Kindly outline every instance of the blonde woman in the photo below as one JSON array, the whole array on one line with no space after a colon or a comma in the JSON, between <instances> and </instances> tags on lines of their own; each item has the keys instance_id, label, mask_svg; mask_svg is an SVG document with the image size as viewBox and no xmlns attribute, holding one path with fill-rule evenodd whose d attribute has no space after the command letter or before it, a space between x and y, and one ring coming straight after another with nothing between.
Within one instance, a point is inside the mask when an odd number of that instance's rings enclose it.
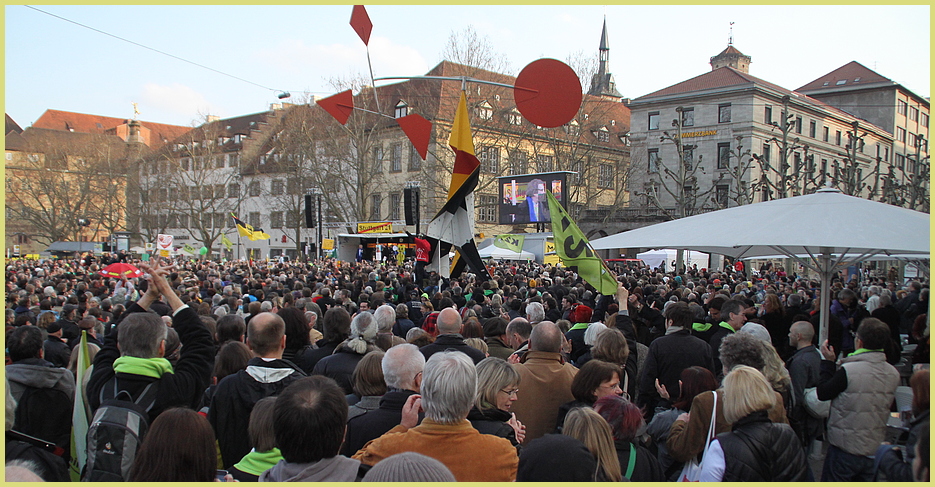
<instances>
[{"instance_id":1,"label":"blonde woman","mask_svg":"<svg viewBox=\"0 0 935 487\"><path fill-rule=\"evenodd\" d=\"M512 404L518 396L521 376L507 361L496 357L488 357L477 364L476 368L478 380L475 403L467 418L471 423L473 427L483 434L489 434L509 439L515 447L525 439L525 426L519 421L511 410Z\"/></svg>"},{"instance_id":2,"label":"blonde woman","mask_svg":"<svg viewBox=\"0 0 935 487\"><path fill-rule=\"evenodd\" d=\"M602 482L613 481L622 481L622 474L610 426L603 417L590 407L580 407L570 410L566 418L563 434L570 436L582 442L594 456L597 461L596 481Z\"/></svg>"},{"instance_id":3,"label":"blonde woman","mask_svg":"<svg viewBox=\"0 0 935 487\"><path fill-rule=\"evenodd\" d=\"M801 482L806 480L807 466L805 454L794 431L788 424L770 422L768 411L775 403L774 391L764 375L752 367L741 365L731 370L723 380L724 391L723 412L726 420L733 424L731 432L719 434L711 444L703 464L700 481L762 482L769 481Z\"/></svg>"}]
</instances>

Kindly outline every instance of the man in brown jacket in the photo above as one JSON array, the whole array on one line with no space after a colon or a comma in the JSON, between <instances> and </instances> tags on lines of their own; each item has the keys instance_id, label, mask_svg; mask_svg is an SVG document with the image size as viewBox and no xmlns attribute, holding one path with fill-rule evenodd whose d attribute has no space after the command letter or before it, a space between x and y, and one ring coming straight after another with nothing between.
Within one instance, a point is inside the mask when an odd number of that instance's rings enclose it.
<instances>
[{"instance_id":1,"label":"man in brown jacket","mask_svg":"<svg viewBox=\"0 0 935 487\"><path fill-rule=\"evenodd\" d=\"M542 321L534 327L529 337L529 350L522 359L521 363L512 365L521 376L517 400L512 404L512 409L516 416L526 427L525 443L555 431L559 407L563 404L574 400L571 390L571 384L578 369L564 361L560 352L563 343L561 330L551 321Z\"/></svg>"}]
</instances>

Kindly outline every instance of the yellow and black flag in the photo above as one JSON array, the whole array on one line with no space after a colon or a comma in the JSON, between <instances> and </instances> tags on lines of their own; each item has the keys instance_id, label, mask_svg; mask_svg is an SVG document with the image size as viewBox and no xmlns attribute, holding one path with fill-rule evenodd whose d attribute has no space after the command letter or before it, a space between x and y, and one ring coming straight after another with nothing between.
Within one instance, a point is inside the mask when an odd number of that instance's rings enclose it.
<instances>
[{"instance_id":1,"label":"yellow and black flag","mask_svg":"<svg viewBox=\"0 0 935 487\"><path fill-rule=\"evenodd\" d=\"M255 229L250 225L244 222L231 213L235 225L240 235L246 237L252 241L270 239L271 237L260 228Z\"/></svg>"}]
</instances>

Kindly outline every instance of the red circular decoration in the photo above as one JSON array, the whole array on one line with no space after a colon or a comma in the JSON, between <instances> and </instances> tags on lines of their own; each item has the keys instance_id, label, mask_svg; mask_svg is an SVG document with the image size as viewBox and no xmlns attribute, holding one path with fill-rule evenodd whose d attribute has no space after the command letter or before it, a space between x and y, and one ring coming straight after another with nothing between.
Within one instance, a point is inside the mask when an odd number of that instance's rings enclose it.
<instances>
[{"instance_id":1,"label":"red circular decoration","mask_svg":"<svg viewBox=\"0 0 935 487\"><path fill-rule=\"evenodd\" d=\"M514 86L514 98L519 111L530 122L543 127L558 127L571 121L577 113L582 101L582 93L579 78L571 67L560 61L553 59L539 59L527 65L517 76Z\"/></svg>"}]
</instances>

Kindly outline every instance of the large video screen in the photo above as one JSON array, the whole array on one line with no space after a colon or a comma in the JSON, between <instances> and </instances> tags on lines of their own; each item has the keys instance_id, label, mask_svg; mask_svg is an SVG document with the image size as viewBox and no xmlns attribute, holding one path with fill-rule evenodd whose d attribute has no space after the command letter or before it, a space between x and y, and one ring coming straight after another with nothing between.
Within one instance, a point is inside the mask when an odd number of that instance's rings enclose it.
<instances>
[{"instance_id":1,"label":"large video screen","mask_svg":"<svg viewBox=\"0 0 935 487\"><path fill-rule=\"evenodd\" d=\"M499 196L499 224L513 224L551 222L551 218L546 195L546 189L550 190L563 207L567 206L566 185L568 171L508 176L498 178Z\"/></svg>"}]
</instances>

